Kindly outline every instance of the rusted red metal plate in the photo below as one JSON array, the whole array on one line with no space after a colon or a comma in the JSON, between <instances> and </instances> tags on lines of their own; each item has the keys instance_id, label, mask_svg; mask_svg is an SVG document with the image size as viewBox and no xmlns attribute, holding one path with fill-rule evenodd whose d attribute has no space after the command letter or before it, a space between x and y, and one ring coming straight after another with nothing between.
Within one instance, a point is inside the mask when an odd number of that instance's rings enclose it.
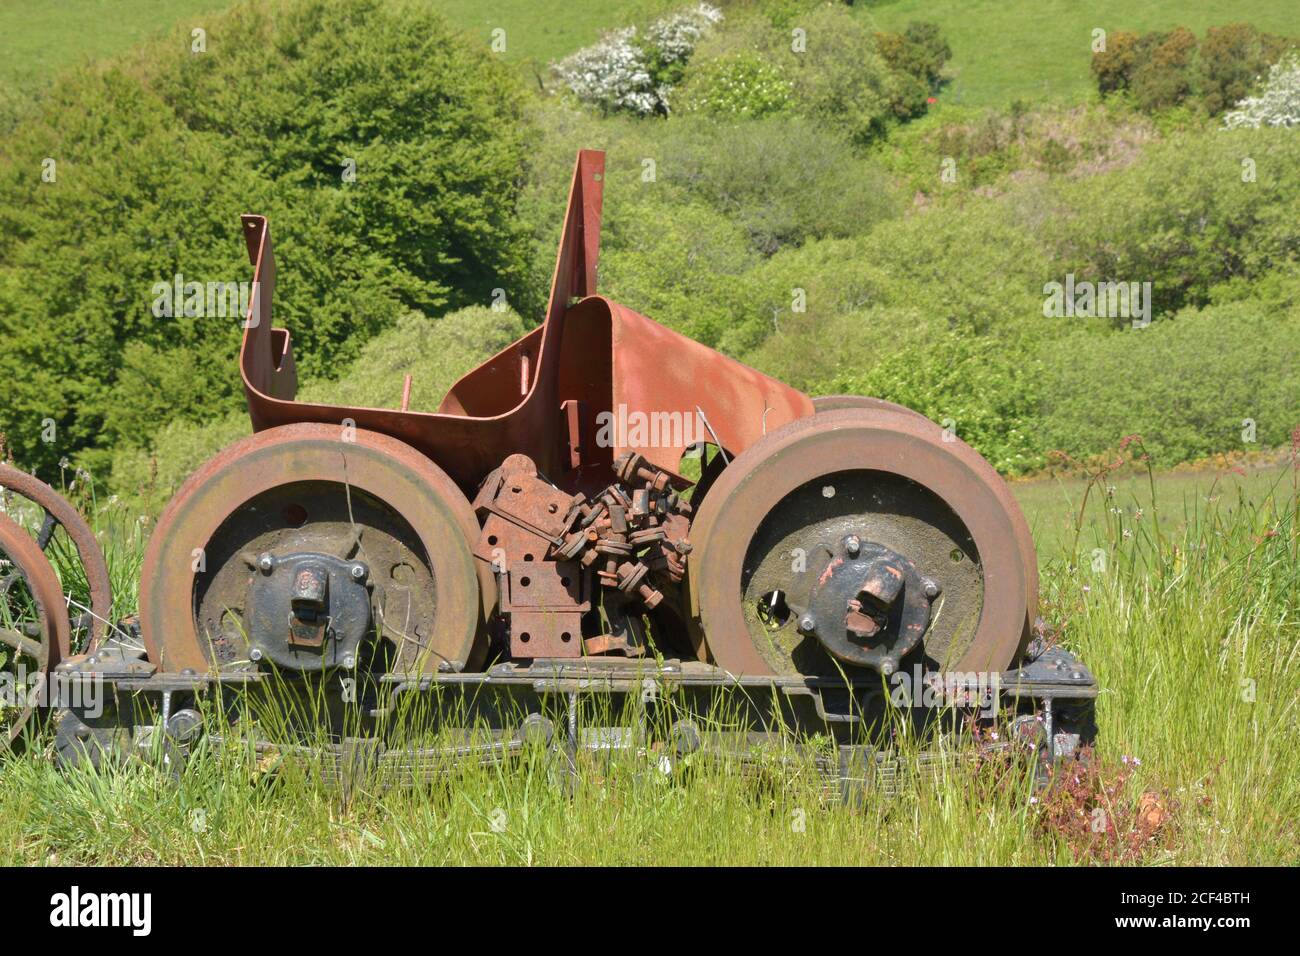
<instances>
[{"instance_id":1,"label":"rusted red metal plate","mask_svg":"<svg viewBox=\"0 0 1300 956\"><path fill-rule=\"evenodd\" d=\"M583 151L578 155L545 323L456 382L436 413L293 402L295 376L289 331L271 328L276 264L265 217L244 216L245 237L255 270L253 295L241 355L241 368L254 430L303 421L338 424L347 420L362 428L399 438L437 462L471 498L480 482L510 454L524 453L535 461L540 472L565 491L594 490L608 482L608 467L620 453L633 447L657 466L676 474L683 451L703 436L738 454L769 431L813 412L812 402L806 395L595 294L605 157L598 151ZM637 415L651 427L648 444L636 444L637 432L617 427ZM602 421L611 426L600 443Z\"/></svg>"}]
</instances>

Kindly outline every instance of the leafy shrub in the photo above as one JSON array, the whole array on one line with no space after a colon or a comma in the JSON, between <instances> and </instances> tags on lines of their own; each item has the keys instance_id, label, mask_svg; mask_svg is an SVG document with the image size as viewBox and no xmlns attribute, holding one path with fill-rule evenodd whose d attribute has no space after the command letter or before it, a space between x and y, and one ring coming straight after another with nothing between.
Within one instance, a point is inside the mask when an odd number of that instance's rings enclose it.
<instances>
[{"instance_id":1,"label":"leafy shrub","mask_svg":"<svg viewBox=\"0 0 1300 956\"><path fill-rule=\"evenodd\" d=\"M876 40L882 57L897 76L897 91L893 98L894 113L900 118L905 119L922 115L926 111L929 97L940 89L943 67L951 57L951 49L935 23L914 21L909 23L901 34L877 33Z\"/></svg>"},{"instance_id":2,"label":"leafy shrub","mask_svg":"<svg viewBox=\"0 0 1300 956\"><path fill-rule=\"evenodd\" d=\"M876 396L907 406L943 425L980 452L1003 474L1019 474L1042 467L1046 460L1035 430L1040 401L1038 368L1029 349L1015 335L981 336L958 330L944 330L935 335L912 335L899 347L890 350L866 372L835 375L815 385L815 392L836 394L847 393Z\"/></svg>"},{"instance_id":3,"label":"leafy shrub","mask_svg":"<svg viewBox=\"0 0 1300 956\"><path fill-rule=\"evenodd\" d=\"M1135 33L1118 31L1108 36L1105 50L1093 53L1092 70L1102 96L1127 91L1142 110L1151 111L1167 109L1183 103L1196 103L1209 115L1216 115L1243 98L1267 67L1275 62L1294 41L1262 33L1250 24L1240 23L1208 28L1205 39L1199 44L1191 32L1181 26L1170 32Z\"/></svg>"},{"instance_id":4,"label":"leafy shrub","mask_svg":"<svg viewBox=\"0 0 1300 956\"><path fill-rule=\"evenodd\" d=\"M0 372L11 382L0 425L22 464L47 469L72 454L101 473L115 445L142 445L168 417L211 420L238 406L239 314L204 318L153 314L154 286L181 273L187 280L235 282L251 279L238 216L249 209L266 213L273 222L280 280L275 302L277 322L292 328L303 378L333 374L370 337L411 307L427 311L489 299L493 287L512 289L523 281L524 238L511 220L525 153L515 80L501 65L455 40L439 17L377 0L306 0L272 8L245 6L209 23L206 53L192 54L186 31L115 64L75 71L59 81L0 147L0 326L8 347L0 351ZM56 159L56 180L41 180L45 157ZM53 445L41 440L47 418L58 430ZM356 182L343 179L346 159L356 159Z\"/></svg>"},{"instance_id":5,"label":"leafy shrub","mask_svg":"<svg viewBox=\"0 0 1300 956\"><path fill-rule=\"evenodd\" d=\"M1254 300L1182 311L1169 321L1101 336L1081 333L1053 343L1044 351L1040 446L1081 457L1114 447L1123 436L1138 432L1160 467L1226 450L1283 445L1300 418L1295 396L1300 393L1300 306L1282 309ZM1257 445L1244 444L1241 437L1247 419L1255 423Z\"/></svg>"},{"instance_id":6,"label":"leafy shrub","mask_svg":"<svg viewBox=\"0 0 1300 956\"><path fill-rule=\"evenodd\" d=\"M885 135L891 110L890 101L899 83L878 51L874 37L868 27L843 6L825 5L800 18L796 28L805 31L806 51L795 52L787 34L782 55L795 66L789 73L794 83L796 100L805 114L843 132L855 144L867 144Z\"/></svg>"},{"instance_id":7,"label":"leafy shrub","mask_svg":"<svg viewBox=\"0 0 1300 956\"><path fill-rule=\"evenodd\" d=\"M725 116L759 118L784 111L791 104L793 87L781 69L754 53L746 51L729 56L713 59L693 74L689 87L683 93L683 111L703 113L718 117Z\"/></svg>"},{"instance_id":8,"label":"leafy shrub","mask_svg":"<svg viewBox=\"0 0 1300 956\"><path fill-rule=\"evenodd\" d=\"M1268 66L1278 62L1289 44L1285 39L1260 32L1250 24L1238 23L1208 29L1200 48L1201 70L1205 109L1212 115L1216 115L1245 98Z\"/></svg>"},{"instance_id":9,"label":"leafy shrub","mask_svg":"<svg viewBox=\"0 0 1300 956\"><path fill-rule=\"evenodd\" d=\"M1136 162L1109 175L1065 184L1059 194L1065 210L1045 224L1043 236L1052 242L1059 264L1058 280L1071 271L1080 279L1151 282L1156 315L1212 301L1219 286L1237 281L1256 282L1277 270L1294 270L1300 257L1300 142L1289 130L1263 130L1246 132L1196 132L1179 134L1149 147Z\"/></svg>"},{"instance_id":10,"label":"leafy shrub","mask_svg":"<svg viewBox=\"0 0 1300 956\"><path fill-rule=\"evenodd\" d=\"M1269 76L1258 96L1245 98L1224 116L1224 126L1229 129L1271 127L1291 127L1300 126L1300 55L1293 53L1270 68Z\"/></svg>"},{"instance_id":11,"label":"leafy shrub","mask_svg":"<svg viewBox=\"0 0 1300 956\"><path fill-rule=\"evenodd\" d=\"M704 201L745 232L755 250L767 256L815 237L832 238L863 234L875 224L898 213L901 204L891 184L874 163L857 155L848 141L804 118L775 117L751 122L722 123L703 119L679 120L669 126L659 148L658 177L666 185L679 188L687 197Z\"/></svg>"}]
</instances>

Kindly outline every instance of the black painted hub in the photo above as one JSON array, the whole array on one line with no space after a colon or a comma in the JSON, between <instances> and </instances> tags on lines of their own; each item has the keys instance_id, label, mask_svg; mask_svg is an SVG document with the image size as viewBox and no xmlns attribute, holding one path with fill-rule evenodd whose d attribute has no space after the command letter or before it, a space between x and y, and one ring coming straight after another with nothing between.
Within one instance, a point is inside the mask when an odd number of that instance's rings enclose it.
<instances>
[{"instance_id":1,"label":"black painted hub","mask_svg":"<svg viewBox=\"0 0 1300 956\"><path fill-rule=\"evenodd\" d=\"M370 574L366 564L313 551L279 556L265 553L257 557L257 566L248 591L246 620L248 628L249 656L254 661L265 660L282 667L305 671L356 666L361 644L371 626L371 604L368 586Z\"/></svg>"},{"instance_id":2,"label":"black painted hub","mask_svg":"<svg viewBox=\"0 0 1300 956\"><path fill-rule=\"evenodd\" d=\"M896 671L902 658L920 643L929 624L931 599L938 593L938 586L922 577L908 557L850 533L831 550L831 559L812 589L808 610L798 620L799 631L815 636L830 654L848 664L871 667L886 675Z\"/></svg>"}]
</instances>

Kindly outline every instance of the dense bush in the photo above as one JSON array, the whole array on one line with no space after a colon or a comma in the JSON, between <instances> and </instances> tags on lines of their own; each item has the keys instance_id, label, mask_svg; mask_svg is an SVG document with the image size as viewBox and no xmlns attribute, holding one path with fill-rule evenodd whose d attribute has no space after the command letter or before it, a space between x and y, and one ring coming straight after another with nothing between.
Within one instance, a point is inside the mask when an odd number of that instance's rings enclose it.
<instances>
[{"instance_id":1,"label":"dense bush","mask_svg":"<svg viewBox=\"0 0 1300 956\"><path fill-rule=\"evenodd\" d=\"M908 24L901 34L877 33L876 39L881 55L899 79L897 94L893 97L894 111L899 118L906 119L922 115L926 110L930 95L938 92L945 64L951 57L951 49L935 23L913 21Z\"/></svg>"},{"instance_id":2,"label":"dense bush","mask_svg":"<svg viewBox=\"0 0 1300 956\"><path fill-rule=\"evenodd\" d=\"M300 374L329 377L371 336L411 308L429 311L490 299L492 288L514 291L523 281L523 238L512 219L525 148L514 79L502 68L454 38L439 17L375 0L306 0L276 7L246 6L209 22L205 52L191 52L190 34L177 35L112 66L76 71L51 88L35 114L4 139L0 161L0 371L10 384L0 418L10 448L25 465L49 468L63 456L76 455L96 469L104 466L114 445L143 445L163 420L208 420L239 404L235 362L241 316L154 315L155 286L181 274L187 281L236 283L251 278L238 218L242 211L266 212L273 222L279 273L275 317L293 330ZM54 160L54 181L42 181L46 157ZM56 440L47 444L44 420L57 424Z\"/></svg>"},{"instance_id":3,"label":"dense bush","mask_svg":"<svg viewBox=\"0 0 1300 956\"><path fill-rule=\"evenodd\" d=\"M792 104L794 87L782 69L752 50L712 59L693 72L690 86L683 90L680 111L704 113L714 117L738 117L759 118L784 111Z\"/></svg>"},{"instance_id":4,"label":"dense bush","mask_svg":"<svg viewBox=\"0 0 1300 956\"><path fill-rule=\"evenodd\" d=\"M1037 445L1083 458L1114 446L1127 434L1139 433L1160 467L1230 450L1250 450L1286 444L1290 431L1300 423L1300 305L1281 308L1258 299L1184 311L1168 321L1098 337L1083 332L1052 343L1044 352ZM1253 422L1253 443L1243 440Z\"/></svg>"},{"instance_id":5,"label":"dense bush","mask_svg":"<svg viewBox=\"0 0 1300 956\"><path fill-rule=\"evenodd\" d=\"M1058 282L1070 271L1082 279L1151 282L1156 315L1212 301L1222 286L1243 282L1257 282L1276 270L1295 270L1300 263L1300 139L1285 129L1181 134L1147 148L1138 161L1111 174L1066 184L1059 193L1070 214L1054 217L1044 232L1053 239L1060 264Z\"/></svg>"},{"instance_id":6,"label":"dense bush","mask_svg":"<svg viewBox=\"0 0 1300 956\"><path fill-rule=\"evenodd\" d=\"M1169 32L1132 33L1118 30L1107 37L1105 49L1094 53L1091 66L1100 94L1127 92L1140 108L1149 111L1165 109L1187 102L1197 102L1209 115L1217 115L1245 97L1271 63L1276 63L1286 49L1295 45L1295 40L1262 33L1250 24L1240 23L1208 28L1205 39L1200 44L1189 30L1181 27Z\"/></svg>"}]
</instances>

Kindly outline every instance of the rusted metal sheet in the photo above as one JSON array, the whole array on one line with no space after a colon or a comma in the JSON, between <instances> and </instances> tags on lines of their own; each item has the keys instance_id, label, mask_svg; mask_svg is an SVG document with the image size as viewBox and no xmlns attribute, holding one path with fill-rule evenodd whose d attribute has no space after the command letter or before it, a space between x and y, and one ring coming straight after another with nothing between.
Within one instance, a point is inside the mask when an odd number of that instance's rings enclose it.
<instances>
[{"instance_id":1,"label":"rusted metal sheet","mask_svg":"<svg viewBox=\"0 0 1300 956\"><path fill-rule=\"evenodd\" d=\"M510 454L526 454L548 478L565 491L594 491L607 482L610 463L627 450L640 451L656 466L676 475L682 453L705 433L704 420L731 454L738 454L767 432L813 412L811 400L804 394L595 294L604 165L603 153L582 150L577 161L546 318L540 326L456 382L436 413L293 402L296 383L289 331L272 327L275 263L267 220L259 216L244 216L245 236L254 271L254 290L239 361L254 430L303 421L337 424L345 421L402 440L437 462L471 498L482 480ZM635 413L661 429L655 442L642 446L631 443L619 423ZM602 421L610 440L603 448L599 441Z\"/></svg>"}]
</instances>

